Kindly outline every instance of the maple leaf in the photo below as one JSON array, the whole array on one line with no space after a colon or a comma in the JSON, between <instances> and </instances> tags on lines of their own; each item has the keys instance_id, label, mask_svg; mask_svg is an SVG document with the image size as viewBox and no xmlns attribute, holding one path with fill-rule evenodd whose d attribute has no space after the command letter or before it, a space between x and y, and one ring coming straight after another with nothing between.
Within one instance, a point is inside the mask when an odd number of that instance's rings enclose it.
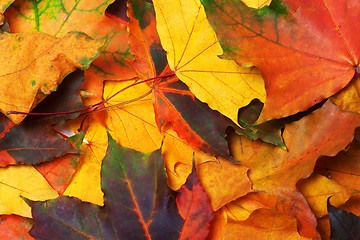
<instances>
[{"instance_id":1,"label":"maple leaf","mask_svg":"<svg viewBox=\"0 0 360 240\"><path fill-rule=\"evenodd\" d=\"M34 226L29 233L38 239L49 237L56 239L62 238L65 234L71 238L96 239L104 238L108 239L129 238L135 238L139 237L155 239L165 235L170 239L178 239L181 233L186 232L182 227L188 225L179 214L176 204L176 193L167 187L165 179L165 173L160 150L145 154L120 146L109 134L109 143L106 155L103 162L102 175L102 187L105 193L105 203L104 207L83 203L74 198L61 197L45 202L30 202L33 207ZM195 218L204 207L204 203L207 199L197 180L196 174L192 174L183 188L179 190L179 206L184 205L184 200L192 198L189 206L188 201L182 209L187 221L204 220L195 230L202 229L211 220L212 212L208 205L207 216ZM70 217L67 212L77 212L77 218ZM197 209L198 201L202 202L201 207ZM78 224L86 218L86 223L80 225ZM126 217L126 221L121 221L124 217Z\"/></svg>"},{"instance_id":2,"label":"maple leaf","mask_svg":"<svg viewBox=\"0 0 360 240\"><path fill-rule=\"evenodd\" d=\"M127 26L117 22L105 16L101 20L88 31L93 37L104 39L105 43L98 58L93 61L90 66L89 69L85 70L85 80L82 89L85 96L83 100L86 105L97 104L103 100L103 86L105 80L126 80L134 78L137 76L130 64L130 63L133 58L129 51Z\"/></svg>"},{"instance_id":3,"label":"maple leaf","mask_svg":"<svg viewBox=\"0 0 360 240\"><path fill-rule=\"evenodd\" d=\"M61 157L55 158L50 162L40 164L34 166L44 177L55 190L61 195L63 194L66 188L67 188L74 173L77 168L80 156L80 154L66 154ZM86 132L80 132L80 133L71 137L67 139L76 149L80 149Z\"/></svg>"},{"instance_id":4,"label":"maple leaf","mask_svg":"<svg viewBox=\"0 0 360 240\"><path fill-rule=\"evenodd\" d=\"M265 81L267 96L264 108L259 120L261 122L271 119L287 116L307 109L316 103L334 94L347 85L353 77L357 71L359 51L359 42L354 39L353 24L358 21L360 8L356 1L313 1L309 4L299 1L288 0L284 1L274 0L269 7L265 7L258 10L250 9L244 4L239 1L212 1L202 0L210 22L216 32L224 51L224 57L229 57L235 60L240 65L254 65L260 69Z\"/></svg>"},{"instance_id":5,"label":"maple leaf","mask_svg":"<svg viewBox=\"0 0 360 240\"><path fill-rule=\"evenodd\" d=\"M32 166L21 166L12 166L5 168L0 168L0 191L3 193L0 198L0 214L14 214L30 218L31 216L31 209L25 202L22 197L24 197L36 201L42 201L58 197L58 193L54 190L37 170Z\"/></svg>"},{"instance_id":6,"label":"maple leaf","mask_svg":"<svg viewBox=\"0 0 360 240\"><path fill-rule=\"evenodd\" d=\"M31 219L30 219L15 215L3 215L1 216L0 217L0 238L3 239L16 239L31 240L35 240L28 233L32 226L32 222Z\"/></svg>"},{"instance_id":7,"label":"maple leaf","mask_svg":"<svg viewBox=\"0 0 360 240\"><path fill-rule=\"evenodd\" d=\"M16 33L34 31L46 33L58 37L62 37L71 31L78 31L86 33L93 37L91 30L93 26L97 24L99 20L103 17L106 7L115 0L102 0L98 1L86 0L71 1L65 0L46 1L42 0L36 2L29 0L17 0L6 11L5 15L9 22L11 31Z\"/></svg>"},{"instance_id":8,"label":"maple leaf","mask_svg":"<svg viewBox=\"0 0 360 240\"><path fill-rule=\"evenodd\" d=\"M177 137L176 133L169 130L163 132L164 135L160 134L155 121L154 111L151 105L151 101L150 96L146 94L152 90L148 85L140 84L127 88L131 84L124 82L109 81L105 83L104 99L123 89L128 88L115 96L107 102L109 109L107 109L108 115L106 126L117 141L123 146L130 147L143 152L150 151L160 146L162 140L165 136L162 152L165 160L165 164L170 178L169 184L173 189L177 189L179 185L183 183L188 173L187 168L185 172L180 169L176 169L177 166L182 166L191 164L191 160L194 150ZM235 196L240 196L249 184L244 170L238 175L238 179L244 180L244 187L242 192L238 187L234 189L235 193L231 196L227 197L222 188L218 195L213 194L211 200L213 208L218 208L217 204L224 204L224 199L231 199ZM204 185L205 191L215 193L216 189L221 188L215 184L216 174L207 175L209 179L208 184ZM130 101L137 96L142 96L147 95L140 100ZM216 197L222 194L223 199L216 200ZM219 169L214 169L214 173L219 171ZM204 108L205 112L211 109ZM196 152L195 157L199 156ZM222 173L226 176L225 172ZM214 124L220 124L215 122ZM239 190L237 193L235 190Z\"/></svg>"},{"instance_id":9,"label":"maple leaf","mask_svg":"<svg viewBox=\"0 0 360 240\"><path fill-rule=\"evenodd\" d=\"M104 45L99 56L90 66L85 72L85 79L83 87L84 102L87 105L95 104L102 101L103 80L124 79L129 79L136 76L127 62L128 51L126 26L107 17L104 13L106 8L114 0L96 1L91 1L85 0L73 2L71 1L53 1L49 2L45 1L35 2L25 0L23 1L18 1L9 8L5 15L9 20L12 32L32 32L34 31L46 33L57 37L63 36L70 31L81 31L93 38L104 41Z\"/></svg>"},{"instance_id":10,"label":"maple leaf","mask_svg":"<svg viewBox=\"0 0 360 240\"><path fill-rule=\"evenodd\" d=\"M165 51L161 47L160 40L155 27L155 14L154 7L150 4L144 1L129 1L129 15L130 19L129 26L130 31L129 42L130 51L135 55L135 60L130 63L141 79L150 80L154 80L152 89L156 123L160 131L166 130L168 123L172 123L172 128L176 131L179 137L186 140L191 146L196 147L203 151L216 155L227 157L231 161L235 161L228 156L227 144L225 140L225 128L232 123L226 120L223 116L213 111L204 104L196 100L194 96L183 83L181 83L168 67ZM187 111L192 109L191 114ZM213 134L208 134L210 130Z\"/></svg>"},{"instance_id":11,"label":"maple leaf","mask_svg":"<svg viewBox=\"0 0 360 240\"><path fill-rule=\"evenodd\" d=\"M1 133L0 144L0 154L1 158L0 163L1 166L6 166L10 164L35 164L41 162L49 161L53 159L53 157L60 156L66 153L77 153L78 151L72 148L73 146L52 130L50 126L44 124L44 122L38 121L33 121L17 124L15 124L3 115L0 115L0 129ZM22 141L18 141L21 135Z\"/></svg>"},{"instance_id":12,"label":"maple leaf","mask_svg":"<svg viewBox=\"0 0 360 240\"><path fill-rule=\"evenodd\" d=\"M107 129L95 118L90 116L85 123L87 129L85 138L88 143L83 145L81 149L86 154L81 154L78 168L71 181L67 189L65 190L64 195L77 197L83 201L94 203L99 205L103 205L103 193L100 187L100 173L102 160L106 154L107 142ZM191 171L191 161L193 154L193 149L184 143L177 137L175 132L169 130L165 133L165 137L162 148L162 154L165 159L166 169L168 176L168 183L171 188L175 190L179 189L185 182ZM132 115L131 107L110 112L109 116L115 118L110 122L114 122L114 125L108 123L107 126L112 134L117 135L125 146L133 146L143 151L147 149L156 149L156 147L148 144L138 145L131 142L127 142L127 140L136 141L137 134L133 138L131 134L122 135L121 131L130 131L117 123L117 118L122 117L120 118L131 126L135 120L136 126L134 133L141 135L145 143L150 143L152 138L151 133L157 133L156 137L158 146L161 146L163 136L158 132L154 118L147 123L147 115L154 112L146 111L141 115ZM71 125L75 132L79 127L81 119L71 121ZM152 109L151 102L146 108ZM185 168L177 166L181 162ZM112 113L116 114L114 117ZM111 127L116 126L116 128Z\"/></svg>"},{"instance_id":13,"label":"maple leaf","mask_svg":"<svg viewBox=\"0 0 360 240\"><path fill-rule=\"evenodd\" d=\"M186 85L180 82L176 76L175 77L167 64L165 52L160 45L160 41L155 26L155 14L153 6L143 1L132 1L128 3L130 20L129 25L130 34L129 39L129 46L131 51L135 56L135 60L130 63L141 79L150 80L154 79L153 88L153 102L155 113L156 123L160 130L167 128L170 122L172 128L176 131L180 138L185 139L190 145L213 155L221 156L227 158L229 161L236 162L228 156L227 142L225 140L225 131L228 126L233 126L240 133L246 134L249 133L239 128L226 118L217 112L211 110L207 105L200 102L195 97L189 90ZM261 134L252 133L256 138L264 136Z\"/></svg>"},{"instance_id":14,"label":"maple leaf","mask_svg":"<svg viewBox=\"0 0 360 240\"><path fill-rule=\"evenodd\" d=\"M358 114L340 111L335 105L328 101L319 109L298 121L286 126L283 135L288 151L285 151L279 148L259 142L254 142L242 137L237 140L233 140L230 146L233 155L246 166L250 169L249 174L249 178L253 185L252 189L263 192L276 204L281 203L284 212L297 217L300 235L308 237L315 237L315 232L316 220L309 208L305 198L296 190L295 185L300 179L309 176L313 169L316 161L321 155L333 156L345 148L348 143L352 140L355 127L359 125L360 120Z\"/></svg>"},{"instance_id":15,"label":"maple leaf","mask_svg":"<svg viewBox=\"0 0 360 240\"><path fill-rule=\"evenodd\" d=\"M151 151L159 147L163 137L156 128L154 110L148 105L150 98L146 95L150 94L152 88L148 86L139 86L137 82L130 84L133 80L128 83L107 82L105 85L104 100L113 95L111 100L107 101L106 105L112 109L108 111L109 117L106 125L110 131L121 144L144 152ZM130 19L129 28L130 32L129 41L129 46L132 53L135 54L135 60L130 63L139 76L144 82L156 78L163 78L167 70L166 68L167 64L165 53L161 46L154 23L155 17L153 6L143 1L133 1L129 3L129 15ZM176 163L180 162L185 163L191 163L192 149L184 144L184 142L168 130L164 131L166 137L163 149L163 153L166 160L166 167L169 171L174 172ZM134 140L138 142L140 138L143 144L134 144ZM159 128L163 130L161 125L158 124ZM169 139L173 139L171 145ZM122 93L117 94L117 90ZM223 138L222 143L226 143ZM178 187L172 185L175 189ZM126 125L123 123L131 123ZM222 134L224 134L225 127ZM119 107L113 108L118 105Z\"/></svg>"},{"instance_id":16,"label":"maple leaf","mask_svg":"<svg viewBox=\"0 0 360 240\"><path fill-rule=\"evenodd\" d=\"M154 6L143 0L133 0L128 2L128 14L130 19L129 24L129 45L131 53L135 56L135 60L130 63L139 78L144 80L163 76L161 75L166 75L166 70L167 63L166 54L161 45L159 37L156 30L155 13Z\"/></svg>"},{"instance_id":17,"label":"maple leaf","mask_svg":"<svg viewBox=\"0 0 360 240\"><path fill-rule=\"evenodd\" d=\"M142 101L138 101L117 107L113 106L142 93L137 92L152 90L145 85L137 85L118 95L109 101L109 104L107 126L109 130L123 146L135 148L139 151L145 152L153 149L160 145L163 137L158 130L154 118L154 114L149 95ZM202 164L199 168L199 172L203 185L211 200L213 209L217 209L221 205L238 197L244 194L248 191L250 186L246 174L247 169L240 165L236 167L232 168L231 164L225 164L221 158L221 166L210 156L196 152L195 155L197 162L203 162L210 161L214 164ZM104 152L106 141L104 144L105 128L92 119L89 119L89 128L86 134L95 133L90 136L85 137L91 144L86 147L92 151L82 149L89 153L80 157L88 159L81 165L84 169L77 172L83 177L77 178L76 176L64 194L77 197L83 200L94 202L89 196L95 194L101 196L101 192L98 188L99 180L93 181L98 178L97 172L100 172L101 157L97 156L98 151ZM178 189L183 183L189 173L187 165L191 164L191 160L194 150L185 144L177 137L175 133L168 130L164 133L165 137L162 150L169 177L169 185L173 189ZM105 94L111 95L115 92L114 88L123 89L117 85L129 86L128 84L117 82L106 82L105 87ZM232 180L237 179L237 187L232 187ZM234 191L233 195L227 192L226 189ZM221 179L222 184L217 183L217 179ZM90 180L93 184L88 184ZM240 185L240 181L245 184Z\"/></svg>"},{"instance_id":18,"label":"maple leaf","mask_svg":"<svg viewBox=\"0 0 360 240\"><path fill-rule=\"evenodd\" d=\"M111 81L105 82L104 93L104 100L125 88L127 89L114 97L106 103L108 116L106 120L106 125L108 130L112 135L122 146L129 147L142 152L148 152L159 148L164 138L163 149L163 155L165 159L166 168L173 173L175 164L180 162L191 166L194 149L187 145L185 141L179 138L176 133L170 129L161 133L158 128L155 121L155 116L150 93L153 90L148 86L144 84L139 84L128 88L134 81L127 82ZM185 182L186 176L181 181ZM135 97L136 101L133 101Z\"/></svg>"},{"instance_id":19,"label":"maple leaf","mask_svg":"<svg viewBox=\"0 0 360 240\"><path fill-rule=\"evenodd\" d=\"M252 99L257 98L261 101L264 101L265 97L264 83L259 71L252 68L242 68L233 61L218 58L223 52L210 25L207 21L204 10L199 1L157 1L153 1L156 13L157 28L163 48L167 51L167 56L170 68L173 70L180 80L187 84L190 90L199 100L208 104L213 109L218 111L229 118L237 124L237 114L239 108L247 105Z\"/></svg>"},{"instance_id":20,"label":"maple leaf","mask_svg":"<svg viewBox=\"0 0 360 240\"><path fill-rule=\"evenodd\" d=\"M106 124L107 128L114 138L123 146L132 148L142 152L149 152L159 148L163 137L156 126L155 117L150 94L153 89L145 84L140 84L132 86L132 84L137 84L133 79L128 81L109 81L105 82L104 91L104 99L107 99L112 96L115 95L115 96L106 102L108 118L106 120ZM118 92L126 87L126 91L122 91L120 94L114 95Z\"/></svg>"},{"instance_id":21,"label":"maple leaf","mask_svg":"<svg viewBox=\"0 0 360 240\"><path fill-rule=\"evenodd\" d=\"M205 104L196 99L194 95L189 90L186 85L179 81L177 77L169 78L165 78L160 81L154 86L153 95L153 101L157 126L161 129L165 127L168 123L172 123L172 128L176 131L179 137L187 140L188 144L210 154L223 157L227 159L231 162L235 163L238 162L229 156L228 147L225 137L226 127L233 125L236 129L237 126L217 112L212 110Z\"/></svg>"},{"instance_id":22,"label":"maple leaf","mask_svg":"<svg viewBox=\"0 0 360 240\"><path fill-rule=\"evenodd\" d=\"M51 94L34 109L32 115L27 117L21 124L15 124L4 116L0 116L0 141L1 145L0 150L0 156L2 157L0 161L0 166L5 166L9 164L35 164L52 160L54 157L58 157L67 153L79 153L69 142L64 141L63 137L54 132L51 125L56 124L64 124L65 120L79 116L79 112L76 111L84 108L80 96L77 94L83 82L83 71L77 70L67 76L57 90ZM56 112L73 112L72 114L48 116L47 115ZM22 141L19 141L19 136L23 136Z\"/></svg>"},{"instance_id":23,"label":"maple leaf","mask_svg":"<svg viewBox=\"0 0 360 240\"><path fill-rule=\"evenodd\" d=\"M4 113L11 111L28 112L32 109L51 92L56 90L57 86L66 75L78 68L87 68L89 65L98 55L102 45L100 42L92 40L86 34L72 32L65 35L62 39L58 39L46 34L39 33L17 34L2 34L0 41L3 47L8 52L0 55L0 59L3 63L0 73L0 77L2 81L2 86L0 90L0 110ZM13 114L8 117L15 122L20 122L24 119L25 115Z\"/></svg>"},{"instance_id":24,"label":"maple leaf","mask_svg":"<svg viewBox=\"0 0 360 240\"><path fill-rule=\"evenodd\" d=\"M103 193L101 190L101 181L100 176L102 160L106 154L107 146L108 144L107 139L108 139L106 130L102 123L98 121L94 117L90 116L87 120L88 125L86 131L85 138L87 142L81 146L81 150L85 153L80 155L79 163L77 169L63 194L63 195L72 197L73 196L78 198L84 201L103 206ZM69 124L76 132L82 119L76 119L69 122Z\"/></svg>"}]
</instances>

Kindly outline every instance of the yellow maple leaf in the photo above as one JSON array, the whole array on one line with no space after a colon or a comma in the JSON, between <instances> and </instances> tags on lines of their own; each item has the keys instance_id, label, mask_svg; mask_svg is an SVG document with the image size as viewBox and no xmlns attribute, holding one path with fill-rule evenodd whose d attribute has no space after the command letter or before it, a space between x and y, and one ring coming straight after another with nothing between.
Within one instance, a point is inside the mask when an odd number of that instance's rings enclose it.
<instances>
[{"instance_id":1,"label":"yellow maple leaf","mask_svg":"<svg viewBox=\"0 0 360 240\"><path fill-rule=\"evenodd\" d=\"M78 168L63 195L80 198L83 201L90 202L99 205L103 205L103 193L101 190L101 182L100 175L102 160L106 154L107 144L108 139L105 127L100 124L97 120L91 117L88 119L89 123L89 127L86 132L85 138L87 142L82 146L81 150L85 152L85 154L80 155L80 158ZM81 119L76 119L71 123L72 129L79 129Z\"/></svg>"},{"instance_id":2,"label":"yellow maple leaf","mask_svg":"<svg viewBox=\"0 0 360 240\"><path fill-rule=\"evenodd\" d=\"M150 95L132 103L121 104L149 92L151 88L145 84L132 87L114 97L107 102L105 106L109 107L106 111L107 115L105 123L106 127L102 125L94 118L90 116L85 123L88 127L85 139L89 142L81 149L86 153L80 156L79 166L64 195L76 197L84 201L91 202L99 205L103 205L103 193L101 189L100 179L100 175L102 160L106 153L107 145L107 131L123 146L144 152L150 152L160 148L163 138L162 154L165 159L165 165L168 176L168 183L171 188L175 190L179 188L186 180L191 171L192 158L194 150L181 139L177 135L174 131L168 130L162 134L158 129L155 120L154 112ZM104 98L106 99L110 96L133 83L133 79L128 81L106 81L104 88ZM79 128L81 119L72 121L71 126L74 130ZM187 166L181 169L176 167L179 162Z\"/></svg>"},{"instance_id":3,"label":"yellow maple leaf","mask_svg":"<svg viewBox=\"0 0 360 240\"><path fill-rule=\"evenodd\" d=\"M153 151L161 147L163 139L162 154L165 159L165 166L169 172L175 173L175 175L169 175L169 185L174 189L179 188L186 180L187 175L191 172L191 168L187 169L189 171L179 179L170 180L176 178L175 164L182 163L191 166L194 149L187 145L186 141L178 137L175 131L168 129L161 134L155 122L155 115L150 94L146 95L149 91L153 91L150 87L144 83L129 88L125 91L117 95L108 102L107 106L112 108L107 109L108 116L106 124L109 131L114 138L123 146L132 148L138 151L145 152ZM106 99L118 91L130 85L134 80L129 81L109 81L105 83L104 92L104 99ZM123 103L144 95L146 96L133 102L122 105Z\"/></svg>"},{"instance_id":4,"label":"yellow maple leaf","mask_svg":"<svg viewBox=\"0 0 360 240\"><path fill-rule=\"evenodd\" d=\"M271 0L242 0L242 2L244 2L247 6L252 8L259 9L265 6L269 6L271 2Z\"/></svg>"},{"instance_id":5,"label":"yellow maple leaf","mask_svg":"<svg viewBox=\"0 0 360 240\"><path fill-rule=\"evenodd\" d=\"M11 111L28 112L50 93L55 90L65 76L77 68L86 69L93 59L97 57L100 52L102 46L101 42L93 40L83 33L76 32L72 32L60 39L41 33L13 34L2 34L0 37L0 43L3 51L0 55L0 61L2 65L0 72L1 87L0 88L0 110L4 113ZM13 114L8 117L15 122L21 122L27 115Z\"/></svg>"},{"instance_id":6,"label":"yellow maple leaf","mask_svg":"<svg viewBox=\"0 0 360 240\"><path fill-rule=\"evenodd\" d=\"M31 218L31 209L20 196L24 197L31 200L38 201L44 201L50 199L56 198L58 194L48 183L42 175L32 166L27 166L21 165L19 166L12 166L4 168L0 168L0 214L16 214L25 217Z\"/></svg>"},{"instance_id":7,"label":"yellow maple leaf","mask_svg":"<svg viewBox=\"0 0 360 240\"><path fill-rule=\"evenodd\" d=\"M218 111L232 120L237 124L238 109L249 104L252 99L257 98L264 103L266 94L263 80L260 72L253 68L247 68L241 67L233 61L219 58L223 51L219 43L213 30L207 20L204 9L199 0L153 0L156 13L157 28L163 48L167 51L167 57L170 68L174 71L181 81L187 84L190 89L200 101L207 103L211 108Z\"/></svg>"}]
</instances>

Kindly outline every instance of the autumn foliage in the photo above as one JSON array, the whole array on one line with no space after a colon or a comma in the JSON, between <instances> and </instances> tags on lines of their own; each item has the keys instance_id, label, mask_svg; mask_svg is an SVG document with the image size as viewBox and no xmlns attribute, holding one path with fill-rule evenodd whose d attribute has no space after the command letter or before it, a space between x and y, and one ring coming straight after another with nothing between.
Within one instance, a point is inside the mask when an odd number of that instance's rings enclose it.
<instances>
[{"instance_id":1,"label":"autumn foliage","mask_svg":"<svg viewBox=\"0 0 360 240\"><path fill-rule=\"evenodd\" d=\"M0 63L0 229L0 239L230 239L360 239L360 131L360 88L359 71L360 44L357 24L360 20L360 3L356 0L275 0L271 1L251 0L94 0L60 1L0 0Z\"/></svg>"}]
</instances>

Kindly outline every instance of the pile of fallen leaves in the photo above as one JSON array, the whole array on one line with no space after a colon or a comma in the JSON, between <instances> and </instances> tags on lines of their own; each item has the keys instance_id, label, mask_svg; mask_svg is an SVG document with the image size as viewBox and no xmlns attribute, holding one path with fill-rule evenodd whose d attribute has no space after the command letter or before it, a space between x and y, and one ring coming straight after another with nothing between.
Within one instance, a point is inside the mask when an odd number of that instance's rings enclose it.
<instances>
[{"instance_id":1,"label":"pile of fallen leaves","mask_svg":"<svg viewBox=\"0 0 360 240\"><path fill-rule=\"evenodd\" d=\"M360 124L360 72L359 68L360 48L357 24L360 20L360 5L357 0L277 0L269 1L249 0L242 2L238 0L122 0L55 0L0 0L1 33L0 38L0 111L0 239L281 239L331 239L360 239L360 220L354 214L360 215L360 132L355 131Z\"/></svg>"}]
</instances>

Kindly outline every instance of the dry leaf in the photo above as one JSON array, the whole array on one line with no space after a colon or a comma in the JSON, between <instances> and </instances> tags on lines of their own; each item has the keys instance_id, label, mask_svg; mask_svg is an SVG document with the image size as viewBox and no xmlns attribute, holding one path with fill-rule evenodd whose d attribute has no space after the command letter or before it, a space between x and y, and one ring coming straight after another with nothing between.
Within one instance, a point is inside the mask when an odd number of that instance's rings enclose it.
<instances>
[{"instance_id":1,"label":"dry leaf","mask_svg":"<svg viewBox=\"0 0 360 240\"><path fill-rule=\"evenodd\" d=\"M46 34L38 33L16 34L1 34L0 43L4 52L0 56L0 60L3 64L0 73L0 78L2 82L0 90L0 110L5 114L9 111L13 111L28 112L36 106L47 95L54 91L66 75L78 68L86 69L89 65L98 55L103 44L93 40L86 35L81 33L72 32L59 39ZM15 122L20 122L24 119L26 115L17 114L13 114L8 117Z\"/></svg>"}]
</instances>

